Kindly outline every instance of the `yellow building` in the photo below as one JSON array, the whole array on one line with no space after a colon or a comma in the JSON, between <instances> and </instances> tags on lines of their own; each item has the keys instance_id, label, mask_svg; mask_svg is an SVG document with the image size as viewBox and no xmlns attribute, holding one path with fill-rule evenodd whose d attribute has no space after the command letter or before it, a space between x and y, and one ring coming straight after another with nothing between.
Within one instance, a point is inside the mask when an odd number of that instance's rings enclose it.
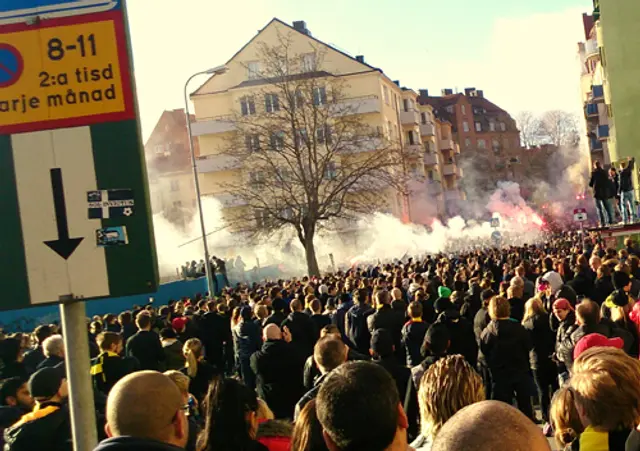
<instances>
[{"instance_id":1,"label":"yellow building","mask_svg":"<svg viewBox=\"0 0 640 451\"><path fill-rule=\"evenodd\" d=\"M249 122L253 114L268 113L281 108L283 101L264 93L265 81L261 74L268 62L264 60L264 48L286 40L289 57L301 61L305 77L316 77L340 84L344 91L340 103L381 136L388 142L396 143L402 151L402 167L407 177L407 188L404 192L386 189L376 197L384 196L384 206L378 209L393 214L405 220L424 223L443 214L444 193L456 190L461 171L455 166L455 155L459 148L452 140L450 126L436 122L430 107L417 105L418 94L389 79L382 70L366 63L363 56L353 57L312 37L304 22L294 22L293 27L274 18L226 63L227 72L213 76L191 95L195 110L195 121L192 126L193 134L199 140L200 154L198 165L202 195L216 197L225 209L225 214L230 216L240 210L254 218L253 214L242 210L246 203L241 197L228 195L225 186L260 182L261 174L253 171L251 165L223 151L231 142L238 141L238 116ZM324 102L331 94L314 87L314 101ZM315 70L317 54L322 54L322 67ZM380 148L358 149L360 153L379 152ZM247 135L247 146L262 145L257 137L254 144ZM441 151L444 147L447 153L445 158ZM271 146L277 138L271 136Z\"/></svg>"}]
</instances>

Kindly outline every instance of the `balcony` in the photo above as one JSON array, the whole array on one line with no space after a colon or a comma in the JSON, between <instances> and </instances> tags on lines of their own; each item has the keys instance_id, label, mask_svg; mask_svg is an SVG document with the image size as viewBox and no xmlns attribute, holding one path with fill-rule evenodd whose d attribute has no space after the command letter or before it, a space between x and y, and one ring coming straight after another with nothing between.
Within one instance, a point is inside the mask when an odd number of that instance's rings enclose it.
<instances>
[{"instance_id":1,"label":"balcony","mask_svg":"<svg viewBox=\"0 0 640 451\"><path fill-rule=\"evenodd\" d=\"M599 141L603 141L608 139L609 137L609 125L599 125L597 128L597 138Z\"/></svg>"},{"instance_id":2,"label":"balcony","mask_svg":"<svg viewBox=\"0 0 640 451\"><path fill-rule=\"evenodd\" d=\"M422 123L419 125L420 131L421 136L435 136L435 127L433 123L428 122L426 123Z\"/></svg>"},{"instance_id":3,"label":"balcony","mask_svg":"<svg viewBox=\"0 0 640 451\"><path fill-rule=\"evenodd\" d=\"M590 140L590 151L593 152L599 152L603 150L603 143L594 137L593 136Z\"/></svg>"},{"instance_id":4,"label":"balcony","mask_svg":"<svg viewBox=\"0 0 640 451\"><path fill-rule=\"evenodd\" d=\"M458 201L462 199L461 196L460 191L457 189L448 189L444 191L444 197L445 201Z\"/></svg>"},{"instance_id":5,"label":"balcony","mask_svg":"<svg viewBox=\"0 0 640 451\"><path fill-rule=\"evenodd\" d=\"M239 207L247 205L247 201L235 195L229 194L217 194L213 195L204 195L205 198L209 197L214 199L218 201L222 204L223 208L228 208Z\"/></svg>"},{"instance_id":6,"label":"balcony","mask_svg":"<svg viewBox=\"0 0 640 451\"><path fill-rule=\"evenodd\" d=\"M592 101L600 103L604 102L604 90L603 85L592 85Z\"/></svg>"},{"instance_id":7,"label":"balcony","mask_svg":"<svg viewBox=\"0 0 640 451\"><path fill-rule=\"evenodd\" d=\"M454 163L449 163L444 165L443 170L443 174L446 176L454 176L461 177L462 175L461 169Z\"/></svg>"},{"instance_id":8,"label":"balcony","mask_svg":"<svg viewBox=\"0 0 640 451\"><path fill-rule=\"evenodd\" d=\"M201 157L196 160L197 170L200 173L210 173L237 169L241 167L241 163L238 158L227 155L208 155L210 156Z\"/></svg>"},{"instance_id":9,"label":"balcony","mask_svg":"<svg viewBox=\"0 0 640 451\"><path fill-rule=\"evenodd\" d=\"M424 148L419 144L406 144L405 147L405 153L411 156L418 157L418 156L422 156L424 153Z\"/></svg>"},{"instance_id":10,"label":"balcony","mask_svg":"<svg viewBox=\"0 0 640 451\"><path fill-rule=\"evenodd\" d=\"M586 58L591 58L597 56L599 56L599 50L598 43L596 39L590 39L586 41L585 46L585 54Z\"/></svg>"},{"instance_id":11,"label":"balcony","mask_svg":"<svg viewBox=\"0 0 640 451\"><path fill-rule=\"evenodd\" d=\"M596 118L599 116L598 105L594 103L588 103L585 108L585 115L589 118Z\"/></svg>"},{"instance_id":12,"label":"balcony","mask_svg":"<svg viewBox=\"0 0 640 451\"><path fill-rule=\"evenodd\" d=\"M232 116L220 116L213 118L207 118L192 122L191 127L193 136L198 136L223 133L234 131L236 126L233 120Z\"/></svg>"},{"instance_id":13,"label":"balcony","mask_svg":"<svg viewBox=\"0 0 640 451\"><path fill-rule=\"evenodd\" d=\"M424 158L424 164L427 166L434 166L438 164L438 155L435 153L425 153Z\"/></svg>"},{"instance_id":14,"label":"balcony","mask_svg":"<svg viewBox=\"0 0 640 451\"><path fill-rule=\"evenodd\" d=\"M436 180L429 180L427 183L427 189L428 193L434 195L438 195L442 194L443 190L441 182L440 182Z\"/></svg>"},{"instance_id":15,"label":"balcony","mask_svg":"<svg viewBox=\"0 0 640 451\"><path fill-rule=\"evenodd\" d=\"M455 148L454 141L451 139L444 139L440 140L440 149L443 150L454 150Z\"/></svg>"},{"instance_id":16,"label":"balcony","mask_svg":"<svg viewBox=\"0 0 640 451\"><path fill-rule=\"evenodd\" d=\"M414 109L411 109L407 111L400 111L400 120L403 125L419 125L421 120L419 112Z\"/></svg>"},{"instance_id":17,"label":"balcony","mask_svg":"<svg viewBox=\"0 0 640 451\"><path fill-rule=\"evenodd\" d=\"M343 99L335 104L330 105L333 114L340 116L345 116L358 114L379 113L381 110L381 106L380 99L375 95L369 95L371 96L366 96Z\"/></svg>"}]
</instances>

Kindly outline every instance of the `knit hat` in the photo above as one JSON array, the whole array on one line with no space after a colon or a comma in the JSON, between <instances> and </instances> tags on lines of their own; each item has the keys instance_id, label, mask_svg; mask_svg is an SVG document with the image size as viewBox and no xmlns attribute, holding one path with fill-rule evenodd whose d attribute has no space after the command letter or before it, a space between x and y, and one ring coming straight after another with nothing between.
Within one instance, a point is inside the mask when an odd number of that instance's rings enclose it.
<instances>
[{"instance_id":1,"label":"knit hat","mask_svg":"<svg viewBox=\"0 0 640 451\"><path fill-rule=\"evenodd\" d=\"M436 313L440 313L454 308L454 307L453 303L447 298L441 297L435 301L434 305L434 309Z\"/></svg>"},{"instance_id":2,"label":"knit hat","mask_svg":"<svg viewBox=\"0 0 640 451\"><path fill-rule=\"evenodd\" d=\"M558 310L574 310L573 306L571 304L567 299L563 298L558 298L553 304L553 309Z\"/></svg>"},{"instance_id":3,"label":"knit hat","mask_svg":"<svg viewBox=\"0 0 640 451\"><path fill-rule=\"evenodd\" d=\"M452 292L448 287L444 286L440 286L438 289L438 293L439 297L444 298L448 298L451 296Z\"/></svg>"},{"instance_id":4,"label":"knit hat","mask_svg":"<svg viewBox=\"0 0 640 451\"><path fill-rule=\"evenodd\" d=\"M620 271L615 271L613 274L613 282L614 288L618 289L622 289L627 286L630 282L630 278L628 274L624 272Z\"/></svg>"},{"instance_id":5,"label":"knit hat","mask_svg":"<svg viewBox=\"0 0 640 451\"><path fill-rule=\"evenodd\" d=\"M574 348L574 352L573 354L574 360L578 358L580 354L589 349L595 347L613 347L622 350L624 343L623 339L619 337L609 338L601 334L595 333L584 335L577 343Z\"/></svg>"},{"instance_id":6,"label":"knit hat","mask_svg":"<svg viewBox=\"0 0 640 451\"><path fill-rule=\"evenodd\" d=\"M384 357L392 354L394 345L392 335L388 330L384 329L378 329L372 334L371 343L371 348L378 356Z\"/></svg>"},{"instance_id":7,"label":"knit hat","mask_svg":"<svg viewBox=\"0 0 640 451\"><path fill-rule=\"evenodd\" d=\"M185 327L188 321L187 318L183 317L178 317L174 319L173 319L171 324L173 329L177 331L182 331Z\"/></svg>"},{"instance_id":8,"label":"knit hat","mask_svg":"<svg viewBox=\"0 0 640 451\"><path fill-rule=\"evenodd\" d=\"M612 294L612 302L618 307L622 307L626 306L629 302L629 295L622 289L617 289L619 290L615 290Z\"/></svg>"},{"instance_id":9,"label":"knit hat","mask_svg":"<svg viewBox=\"0 0 640 451\"><path fill-rule=\"evenodd\" d=\"M57 394L65 377L64 369L60 367L46 367L35 372L30 378L28 382L29 388L31 395L34 399L47 399L51 398Z\"/></svg>"}]
</instances>

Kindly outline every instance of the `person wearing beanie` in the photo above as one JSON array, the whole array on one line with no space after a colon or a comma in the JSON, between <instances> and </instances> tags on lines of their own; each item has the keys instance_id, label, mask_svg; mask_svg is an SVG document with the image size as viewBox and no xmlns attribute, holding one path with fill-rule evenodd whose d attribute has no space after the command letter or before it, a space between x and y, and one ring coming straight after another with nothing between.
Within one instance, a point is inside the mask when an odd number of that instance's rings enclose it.
<instances>
[{"instance_id":1,"label":"person wearing beanie","mask_svg":"<svg viewBox=\"0 0 640 451\"><path fill-rule=\"evenodd\" d=\"M624 307L632 301L629 293L632 283L630 276L626 272L620 271L615 271L612 277L614 290L606 299L601 308L601 317L605 319L611 319L611 311L617 307Z\"/></svg>"},{"instance_id":2,"label":"person wearing beanie","mask_svg":"<svg viewBox=\"0 0 640 451\"><path fill-rule=\"evenodd\" d=\"M29 451L39 449L45 449L55 451L73 451L73 446L69 411L66 402L68 395L68 387L63 368L46 367L35 372L28 381L29 390L35 402L35 406L32 412L26 414L16 423L5 431L5 451Z\"/></svg>"},{"instance_id":3,"label":"person wearing beanie","mask_svg":"<svg viewBox=\"0 0 640 451\"><path fill-rule=\"evenodd\" d=\"M438 289L438 294L440 298L450 298L451 294L452 294L452 290L445 286L440 286Z\"/></svg>"},{"instance_id":4,"label":"person wearing beanie","mask_svg":"<svg viewBox=\"0 0 640 451\"><path fill-rule=\"evenodd\" d=\"M404 364L406 359L406 355L402 346L402 329L404 325L404 319L397 315L390 305L391 301L389 292L385 290L381 290L376 292L374 296L376 312L367 317L367 325L372 337L376 330L381 329L385 329L392 335L395 356L399 363Z\"/></svg>"}]
</instances>

